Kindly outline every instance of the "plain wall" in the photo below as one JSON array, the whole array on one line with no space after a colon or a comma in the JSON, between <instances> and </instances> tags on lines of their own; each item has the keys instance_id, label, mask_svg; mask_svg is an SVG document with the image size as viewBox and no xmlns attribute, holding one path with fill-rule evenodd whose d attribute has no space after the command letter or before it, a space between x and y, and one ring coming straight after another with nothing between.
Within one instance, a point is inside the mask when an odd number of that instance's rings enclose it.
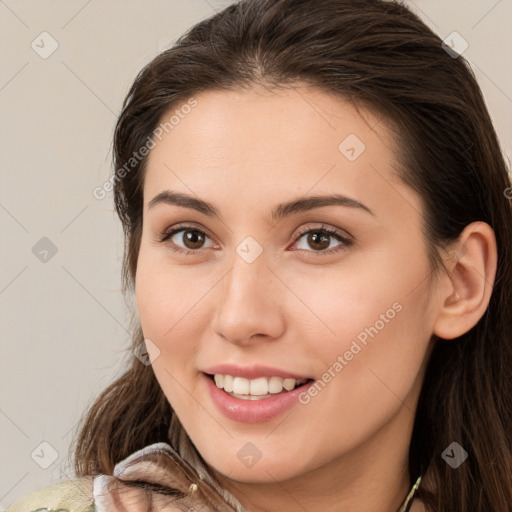
<instances>
[{"instance_id":1,"label":"plain wall","mask_svg":"<svg viewBox=\"0 0 512 512\"><path fill-rule=\"evenodd\" d=\"M192 25L230 3L211 0L137 0L69 0L63 1L8 0L0 3L0 70L1 154L0 223L1 227L0 304L1 347L0 370L0 506L6 506L29 492L74 477L68 451L77 422L90 401L120 373L129 355L128 313L120 288L122 245L121 226L114 213L111 193L103 200L94 199L92 191L109 179L113 128L123 100L138 70ZM464 55L470 62L484 94L506 156L512 155L512 109L511 36L512 2L508 0L415 1L406 3L443 39L456 30L469 44ZM59 44L55 52L43 59L54 44L46 32Z\"/></svg>"}]
</instances>

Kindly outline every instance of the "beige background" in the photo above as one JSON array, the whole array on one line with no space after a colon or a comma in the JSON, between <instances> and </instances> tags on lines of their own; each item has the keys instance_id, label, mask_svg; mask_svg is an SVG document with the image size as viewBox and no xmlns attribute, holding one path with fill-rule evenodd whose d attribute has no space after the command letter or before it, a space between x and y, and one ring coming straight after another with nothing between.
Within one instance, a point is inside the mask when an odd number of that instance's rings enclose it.
<instances>
[{"instance_id":1,"label":"beige background","mask_svg":"<svg viewBox=\"0 0 512 512\"><path fill-rule=\"evenodd\" d=\"M210 0L101 0L31 1L0 0L0 65L1 156L0 223L2 231L0 277L0 318L2 351L0 361L0 506L5 507L24 494L73 476L67 452L76 422L88 403L119 373L128 356L128 317L120 290L121 228L113 212L112 196L97 201L92 194L94 187L102 185L110 174L110 145L115 121L126 93L137 71L193 24L231 2ZM469 44L464 56L470 61L481 86L507 157L511 156L512 112L511 36L512 0L406 1L443 39L456 30ZM45 236L58 251L47 255L47 262L41 262L31 249ZM44 59L31 47L32 41L40 53L52 49L50 36L38 36L45 31L59 44L54 53Z\"/></svg>"}]
</instances>

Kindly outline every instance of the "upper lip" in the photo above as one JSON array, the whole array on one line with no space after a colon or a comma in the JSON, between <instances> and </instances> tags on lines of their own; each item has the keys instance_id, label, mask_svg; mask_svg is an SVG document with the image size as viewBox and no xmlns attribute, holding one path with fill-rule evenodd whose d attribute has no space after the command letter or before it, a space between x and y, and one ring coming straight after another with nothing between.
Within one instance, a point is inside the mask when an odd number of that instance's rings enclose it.
<instances>
[{"instance_id":1,"label":"upper lip","mask_svg":"<svg viewBox=\"0 0 512 512\"><path fill-rule=\"evenodd\" d=\"M226 363L205 368L202 372L213 375L216 374L229 375L235 377L241 377L249 379L254 379L262 377L271 377L292 378L296 380L305 379L311 379L311 377L290 372L277 368L262 365L242 366Z\"/></svg>"}]
</instances>

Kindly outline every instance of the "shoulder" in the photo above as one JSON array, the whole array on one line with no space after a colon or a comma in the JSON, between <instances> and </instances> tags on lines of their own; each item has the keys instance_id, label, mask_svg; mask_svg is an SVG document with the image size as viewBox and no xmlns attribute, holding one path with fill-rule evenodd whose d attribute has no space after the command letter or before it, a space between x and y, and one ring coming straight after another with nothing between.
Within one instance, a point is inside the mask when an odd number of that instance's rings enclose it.
<instances>
[{"instance_id":1,"label":"shoulder","mask_svg":"<svg viewBox=\"0 0 512 512\"><path fill-rule=\"evenodd\" d=\"M19 499L7 508L7 512L33 512L39 509L41 512L48 511L91 512L95 511L93 495L93 477L87 476L70 480L35 491Z\"/></svg>"}]
</instances>

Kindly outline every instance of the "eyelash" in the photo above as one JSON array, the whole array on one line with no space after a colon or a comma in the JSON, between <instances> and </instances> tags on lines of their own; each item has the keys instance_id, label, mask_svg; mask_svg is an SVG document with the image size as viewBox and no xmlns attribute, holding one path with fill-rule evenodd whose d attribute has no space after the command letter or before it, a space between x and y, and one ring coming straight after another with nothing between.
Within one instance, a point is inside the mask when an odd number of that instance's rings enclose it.
<instances>
[{"instance_id":1,"label":"eyelash","mask_svg":"<svg viewBox=\"0 0 512 512\"><path fill-rule=\"evenodd\" d=\"M340 242L343 242L344 246L338 246L334 248L321 251L308 251L300 248L299 251L305 252L319 257L328 255L348 249L354 242L350 239L342 235L336 230L323 225L317 228L304 228L292 238L296 242L306 234L313 232L326 234ZM176 227L163 233L157 237L157 242L161 243L165 243L175 234L182 231L194 231L211 238L207 233L193 226L185 226ZM172 250L186 256L197 253L200 250L191 250L180 248L174 244L167 246Z\"/></svg>"}]
</instances>

